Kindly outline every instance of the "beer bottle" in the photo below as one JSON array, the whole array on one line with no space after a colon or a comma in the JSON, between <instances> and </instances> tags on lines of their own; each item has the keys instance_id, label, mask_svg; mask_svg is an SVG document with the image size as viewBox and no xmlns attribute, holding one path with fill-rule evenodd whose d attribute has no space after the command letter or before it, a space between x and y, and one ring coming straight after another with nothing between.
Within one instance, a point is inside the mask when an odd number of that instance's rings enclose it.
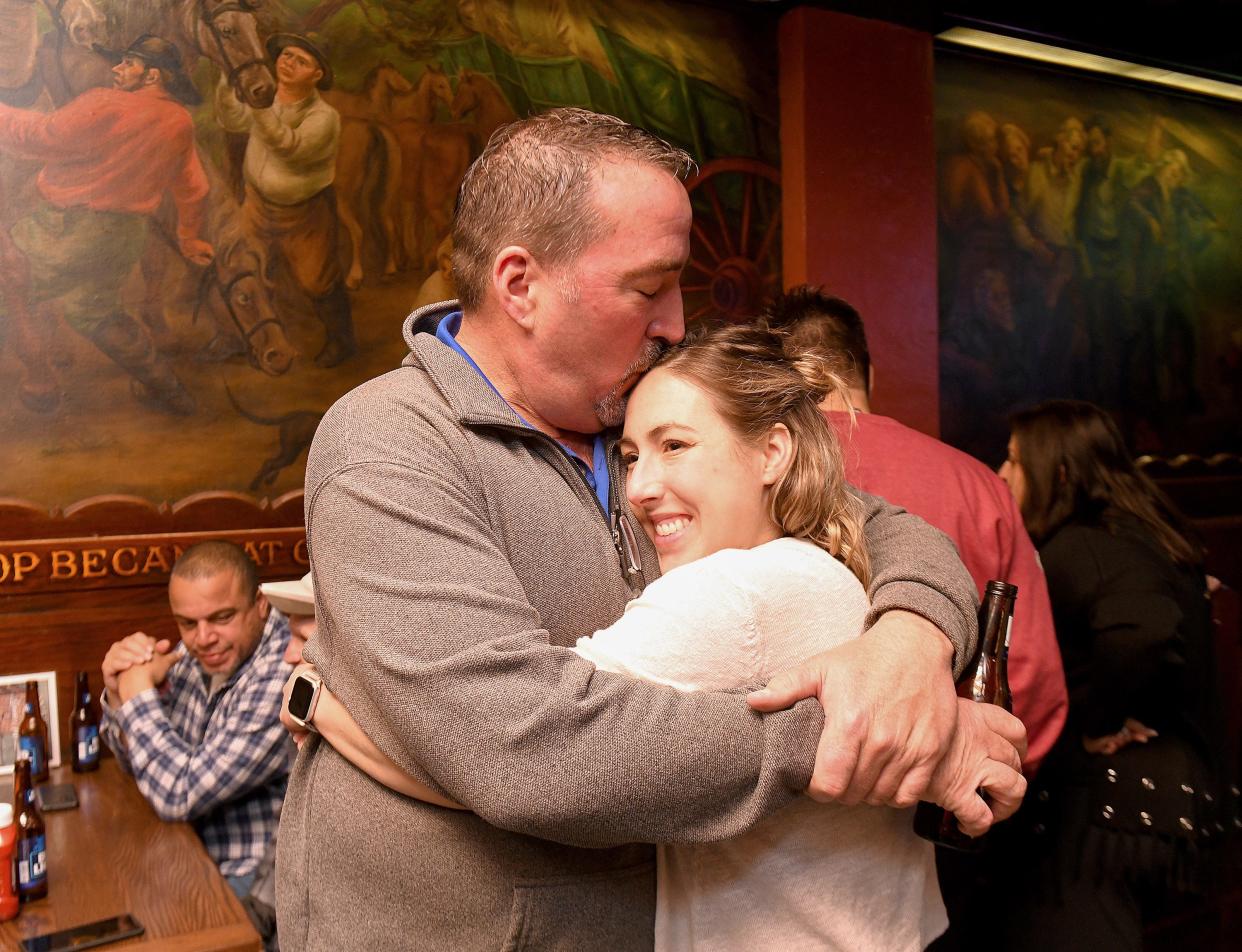
<instances>
[{"instance_id":1,"label":"beer bottle","mask_svg":"<svg viewBox=\"0 0 1242 952\"><path fill-rule=\"evenodd\" d=\"M957 684L959 696L981 703L995 704L1012 712L1012 700L1007 678L1007 660L1014 605L1018 587L1001 581L988 581L979 614L980 634L980 647L976 663ZM914 828L918 835L939 845L970 851L982 847L982 837L972 838L961 831L954 815L940 806L922 801L916 809Z\"/></svg>"},{"instance_id":2,"label":"beer bottle","mask_svg":"<svg viewBox=\"0 0 1242 952\"><path fill-rule=\"evenodd\" d=\"M91 696L87 672L79 671L76 676L76 704L70 718L70 735L72 739L72 770L78 773L98 770L100 753L99 722L91 703Z\"/></svg>"},{"instance_id":3,"label":"beer bottle","mask_svg":"<svg viewBox=\"0 0 1242 952\"><path fill-rule=\"evenodd\" d=\"M16 849L18 892L22 902L40 899L47 895L46 840L44 823L35 801L29 757L20 756L15 766L14 783L14 810L16 815L17 837Z\"/></svg>"},{"instance_id":4,"label":"beer bottle","mask_svg":"<svg viewBox=\"0 0 1242 952\"><path fill-rule=\"evenodd\" d=\"M19 740L20 750L28 752L30 760L30 771L32 780L37 783L48 780L47 733L46 723L42 717L37 681L29 680L26 685L25 713L19 729Z\"/></svg>"}]
</instances>

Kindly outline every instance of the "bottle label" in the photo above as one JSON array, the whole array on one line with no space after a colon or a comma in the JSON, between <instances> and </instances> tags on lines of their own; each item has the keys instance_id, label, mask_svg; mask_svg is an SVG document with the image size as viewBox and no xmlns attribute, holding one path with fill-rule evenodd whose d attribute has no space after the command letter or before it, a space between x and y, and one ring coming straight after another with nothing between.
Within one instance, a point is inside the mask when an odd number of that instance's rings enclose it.
<instances>
[{"instance_id":1,"label":"bottle label","mask_svg":"<svg viewBox=\"0 0 1242 952\"><path fill-rule=\"evenodd\" d=\"M100 750L99 729L96 725L78 726L75 731L76 741L77 761L81 764L93 764L99 759Z\"/></svg>"},{"instance_id":2,"label":"bottle label","mask_svg":"<svg viewBox=\"0 0 1242 952\"><path fill-rule=\"evenodd\" d=\"M40 738L29 736L20 736L20 750L27 752L30 762L31 776L34 777L41 774L45 771L46 755L43 742Z\"/></svg>"},{"instance_id":3,"label":"bottle label","mask_svg":"<svg viewBox=\"0 0 1242 952\"><path fill-rule=\"evenodd\" d=\"M47 874L46 863L46 843L44 834L20 840L18 858L18 870L19 888L23 891L30 891L39 887L46 879Z\"/></svg>"}]
</instances>

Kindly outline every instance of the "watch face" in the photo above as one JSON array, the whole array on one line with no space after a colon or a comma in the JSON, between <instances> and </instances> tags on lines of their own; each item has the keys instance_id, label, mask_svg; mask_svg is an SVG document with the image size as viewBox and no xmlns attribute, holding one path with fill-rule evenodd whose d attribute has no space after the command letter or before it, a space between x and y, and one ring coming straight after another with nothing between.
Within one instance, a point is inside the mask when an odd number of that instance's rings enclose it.
<instances>
[{"instance_id":1,"label":"watch face","mask_svg":"<svg viewBox=\"0 0 1242 952\"><path fill-rule=\"evenodd\" d=\"M310 706L316 692L314 683L305 677L298 677L294 682L290 693L289 706L289 713L294 717L305 722L310 712Z\"/></svg>"}]
</instances>

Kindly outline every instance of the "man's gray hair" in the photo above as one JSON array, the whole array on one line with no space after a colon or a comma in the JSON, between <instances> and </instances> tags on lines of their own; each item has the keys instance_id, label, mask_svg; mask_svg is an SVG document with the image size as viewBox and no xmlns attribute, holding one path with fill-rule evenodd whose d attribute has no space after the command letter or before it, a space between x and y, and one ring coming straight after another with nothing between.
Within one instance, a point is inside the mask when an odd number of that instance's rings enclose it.
<instances>
[{"instance_id":1,"label":"man's gray hair","mask_svg":"<svg viewBox=\"0 0 1242 952\"><path fill-rule=\"evenodd\" d=\"M600 236L604 220L593 200L594 173L604 161L631 162L654 166L682 180L697 168L689 154L652 134L615 117L578 108L553 109L503 126L494 133L484 150L467 171L460 187L453 228L454 281L464 309L477 309L482 302L495 255L509 244L525 247L546 266L570 261Z\"/></svg>"}]
</instances>

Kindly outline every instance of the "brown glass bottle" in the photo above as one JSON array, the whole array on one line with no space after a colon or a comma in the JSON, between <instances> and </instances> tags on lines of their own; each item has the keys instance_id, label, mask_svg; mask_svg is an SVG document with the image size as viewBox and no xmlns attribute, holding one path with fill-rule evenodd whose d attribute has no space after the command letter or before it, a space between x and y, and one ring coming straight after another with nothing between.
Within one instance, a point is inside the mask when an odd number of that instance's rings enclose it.
<instances>
[{"instance_id":1,"label":"brown glass bottle","mask_svg":"<svg viewBox=\"0 0 1242 952\"><path fill-rule=\"evenodd\" d=\"M29 757L20 756L15 765L14 782L14 809L17 838L14 851L17 869L17 888L21 902L27 902L47 896L46 839L44 822L35 801Z\"/></svg>"},{"instance_id":2,"label":"brown glass bottle","mask_svg":"<svg viewBox=\"0 0 1242 952\"><path fill-rule=\"evenodd\" d=\"M42 715L37 682L32 680L26 682L25 712L19 730L19 749L27 752L30 759L30 771L32 780L37 783L48 780L47 727Z\"/></svg>"},{"instance_id":3,"label":"brown glass bottle","mask_svg":"<svg viewBox=\"0 0 1242 952\"><path fill-rule=\"evenodd\" d=\"M977 660L958 684L959 696L981 703L995 704L1012 712L1012 699L1007 677L1007 659L1014 604L1018 590L1016 586L992 579L987 584L979 614L980 644ZM922 801L915 811L914 829L918 835L937 844L961 850L975 850L981 847L983 838L969 836L962 832L954 815L936 804Z\"/></svg>"},{"instance_id":4,"label":"brown glass bottle","mask_svg":"<svg viewBox=\"0 0 1242 952\"><path fill-rule=\"evenodd\" d=\"M74 772L80 773L98 770L100 757L100 742L98 716L94 713L87 672L79 671L76 676L76 703L69 722L69 735L72 740L72 768Z\"/></svg>"}]
</instances>

